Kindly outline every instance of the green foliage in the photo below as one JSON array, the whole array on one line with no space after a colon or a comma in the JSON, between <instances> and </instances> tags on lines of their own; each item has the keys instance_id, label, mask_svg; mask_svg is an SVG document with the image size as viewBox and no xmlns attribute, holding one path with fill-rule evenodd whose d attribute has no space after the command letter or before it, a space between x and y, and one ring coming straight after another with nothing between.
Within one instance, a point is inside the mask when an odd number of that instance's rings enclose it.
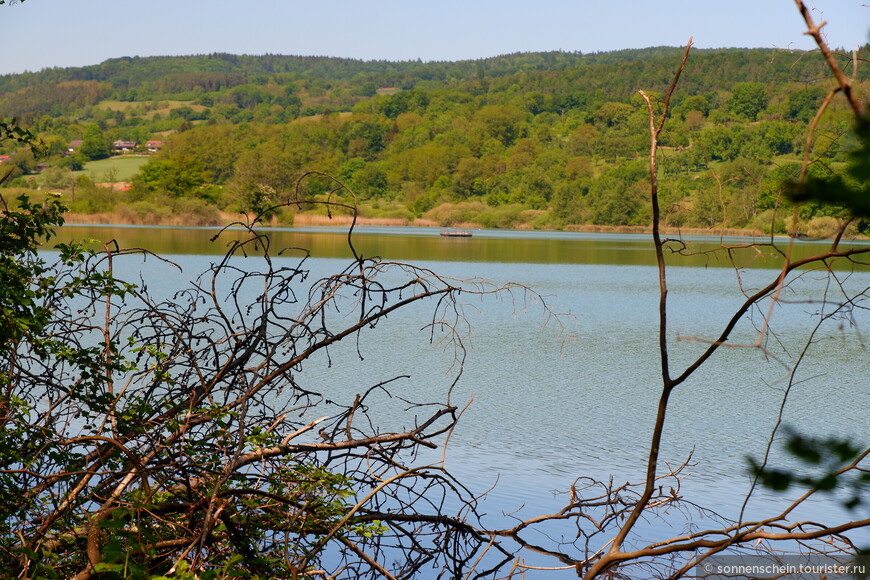
<instances>
[{"instance_id":1,"label":"green foliage","mask_svg":"<svg viewBox=\"0 0 870 580\"><path fill-rule=\"evenodd\" d=\"M393 95L387 96L376 101L379 112L389 119L396 119L400 114L411 112L424 113L430 101L429 96L422 92L415 90L409 91L402 91Z\"/></svg>"},{"instance_id":2,"label":"green foliage","mask_svg":"<svg viewBox=\"0 0 870 580\"><path fill-rule=\"evenodd\" d=\"M729 110L739 116L747 119L751 121L755 121L760 113L766 108L769 99L765 85L761 83L751 82L743 82L733 85L731 92L731 96L728 101L728 106Z\"/></svg>"},{"instance_id":3,"label":"green foliage","mask_svg":"<svg viewBox=\"0 0 870 580\"><path fill-rule=\"evenodd\" d=\"M19 125L17 119L13 118L8 121L0 119L0 141L11 140L15 141L21 144L33 147L38 145L38 141L34 135L29 130L24 128Z\"/></svg>"},{"instance_id":4,"label":"green foliage","mask_svg":"<svg viewBox=\"0 0 870 580\"><path fill-rule=\"evenodd\" d=\"M344 124L340 130L340 142L347 157L355 157L359 156L369 160L375 159L379 153L385 149L389 143L392 126L383 122L361 119Z\"/></svg>"},{"instance_id":5,"label":"green foliage","mask_svg":"<svg viewBox=\"0 0 870 580\"><path fill-rule=\"evenodd\" d=\"M797 203L813 203L847 209L853 216L870 219L870 120L862 119L856 124L855 133L859 140L859 146L850 152L848 166L845 175L822 176L810 176L805 183L793 183L786 192L790 199Z\"/></svg>"},{"instance_id":6,"label":"green foliage","mask_svg":"<svg viewBox=\"0 0 870 580\"><path fill-rule=\"evenodd\" d=\"M865 495L870 491L870 474L864 470L849 469L865 448L849 440L838 437L829 437L825 438L805 435L791 429L786 429L785 451L803 465L801 470L774 468L764 465L752 458L748 458L751 474L765 487L777 492L784 492L795 486L811 490L832 493L836 491L847 494L842 500L843 506L848 509L855 509L866 501Z\"/></svg>"},{"instance_id":7,"label":"green foliage","mask_svg":"<svg viewBox=\"0 0 870 580\"><path fill-rule=\"evenodd\" d=\"M590 188L588 196L591 212L591 220L593 224L616 225L642 225L649 222L650 212L647 201L648 193L648 184L640 181L629 184L612 173L594 182Z\"/></svg>"},{"instance_id":8,"label":"green foliage","mask_svg":"<svg viewBox=\"0 0 870 580\"><path fill-rule=\"evenodd\" d=\"M32 148L27 147L16 150L11 157L4 164L3 171L0 175L0 179L6 178L7 176L13 179L21 177L35 172L37 165L37 159ZM19 179L17 185L27 185L21 183ZM14 183L6 183L6 185L12 185Z\"/></svg>"},{"instance_id":9,"label":"green foliage","mask_svg":"<svg viewBox=\"0 0 870 580\"><path fill-rule=\"evenodd\" d=\"M812 86L789 94L786 103L786 117L792 119L803 122L809 122L815 115L825 95L825 90L817 86Z\"/></svg>"},{"instance_id":10,"label":"green foliage","mask_svg":"<svg viewBox=\"0 0 870 580\"><path fill-rule=\"evenodd\" d=\"M32 117L41 114L58 117L70 109L82 109L96 105L100 100L108 95L108 85L92 80L69 80L69 81L51 85L39 85L31 86L0 96L0 109L12 115Z\"/></svg>"},{"instance_id":11,"label":"green foliage","mask_svg":"<svg viewBox=\"0 0 870 580\"><path fill-rule=\"evenodd\" d=\"M691 95L679 102L675 108L676 111L681 112L684 118L690 111L697 111L706 116L708 115L711 109L711 103L709 99L703 95Z\"/></svg>"},{"instance_id":12,"label":"green foliage","mask_svg":"<svg viewBox=\"0 0 870 580\"><path fill-rule=\"evenodd\" d=\"M67 169L56 166L47 168L42 172L41 177L43 187L55 190L68 188L72 185L73 181L71 172Z\"/></svg>"},{"instance_id":13,"label":"green foliage","mask_svg":"<svg viewBox=\"0 0 870 580\"><path fill-rule=\"evenodd\" d=\"M80 171L84 169L87 162L87 158L79 152L77 152L64 157L58 161L58 166L68 169L71 171Z\"/></svg>"},{"instance_id":14,"label":"green foliage","mask_svg":"<svg viewBox=\"0 0 870 580\"><path fill-rule=\"evenodd\" d=\"M119 194L113 210L126 203L125 215L173 220L166 212L178 205L142 196L201 197L222 210L258 213L275 200L290 200L294 182L308 169L342 176L363 200L405 204L417 216L444 202L479 199L492 206L515 204L551 215L547 222L567 226L595 219L614 225L637 223L645 214L635 204L597 198L613 189L605 182L592 187L622 162L645 156L648 150L646 106L635 92L642 85L654 98L679 61L679 49L651 49L600 54L534 53L455 63L396 63L276 56L252 57L221 54L193 57L115 59L94 67L58 69L0 78L0 106L24 106L32 96L39 110L23 114L31 128L45 134L50 165L80 168L83 150L90 157L107 156L109 143L118 139L166 142L153 164L137 178L133 199ZM794 83L794 78L824 78L824 63L814 58L774 59L764 50L694 50L661 142L664 190L675 192L684 223L709 224L715 212L716 223L733 227L751 226L757 213L771 208L768 192L744 180L729 181L721 190L726 208L711 209L719 192L695 192L701 183L718 188L705 179L718 163L752 159L772 173L802 148L808 119L826 89ZM848 112L835 101L817 130L816 154L837 169L852 138L846 130ZM33 188L43 180L27 177L37 171L36 162L19 151L9 184ZM584 172L581 200L563 197L577 188L572 159L589 158L591 170ZM196 159L201 165L191 172L161 163L175 157ZM834 213L818 204L805 206L802 221ZM74 156L62 157L67 143L85 137L86 144ZM643 187L645 177L622 181L625 188ZM402 87L394 94L378 95L376 89L384 86ZM126 181L127 170L119 170L115 180ZM305 188L298 193L304 198L314 194ZM117 162L143 157L121 156ZM764 77L765 83L745 81Z\"/></svg>"},{"instance_id":15,"label":"green foliage","mask_svg":"<svg viewBox=\"0 0 870 580\"><path fill-rule=\"evenodd\" d=\"M736 159L740 154L740 150L743 131L743 127L731 127L724 125L709 125L703 130L698 140L698 145L709 159L713 160L728 161Z\"/></svg>"},{"instance_id":16,"label":"green foliage","mask_svg":"<svg viewBox=\"0 0 870 580\"><path fill-rule=\"evenodd\" d=\"M523 135L523 122L526 115L520 110L514 107L501 105L485 105L479 109L475 116L477 121L483 124L488 134L505 146L510 146Z\"/></svg>"},{"instance_id":17,"label":"green foliage","mask_svg":"<svg viewBox=\"0 0 870 580\"><path fill-rule=\"evenodd\" d=\"M207 176L200 162L195 158L184 155L174 155L167 158L156 158L143 165L139 173L134 179L134 187L148 192L165 194L177 198L192 194L200 186L206 183Z\"/></svg>"},{"instance_id":18,"label":"green foliage","mask_svg":"<svg viewBox=\"0 0 870 580\"><path fill-rule=\"evenodd\" d=\"M597 122L607 127L611 127L618 126L626 122L630 116L636 109L632 106L624 103L614 102L609 102L604 104L595 112L594 117Z\"/></svg>"},{"instance_id":19,"label":"green foliage","mask_svg":"<svg viewBox=\"0 0 870 580\"><path fill-rule=\"evenodd\" d=\"M48 322L51 312L39 303L53 280L41 278L49 269L37 255L37 247L54 233L54 228L63 224L62 207L56 198L52 198L45 204L32 204L27 196L20 196L17 210L7 210L0 221L0 356L5 357L22 338L30 334L39 334ZM0 381L6 382L0 374Z\"/></svg>"},{"instance_id":20,"label":"green foliage","mask_svg":"<svg viewBox=\"0 0 870 580\"><path fill-rule=\"evenodd\" d=\"M98 125L92 124L86 128L83 139L83 142L79 151L83 156L90 160L94 160L103 159L109 157L111 150L111 144L108 138L103 132Z\"/></svg>"}]
</instances>

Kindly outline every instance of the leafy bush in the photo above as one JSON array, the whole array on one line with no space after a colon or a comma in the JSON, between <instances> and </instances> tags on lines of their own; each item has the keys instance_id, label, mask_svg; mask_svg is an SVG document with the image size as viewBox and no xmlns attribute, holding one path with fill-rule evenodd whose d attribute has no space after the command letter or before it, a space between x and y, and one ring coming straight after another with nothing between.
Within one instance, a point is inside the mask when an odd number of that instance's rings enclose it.
<instances>
[{"instance_id":1,"label":"leafy bush","mask_svg":"<svg viewBox=\"0 0 870 580\"><path fill-rule=\"evenodd\" d=\"M813 217L807 224L806 229L806 233L809 237L816 238L824 238L832 236L837 230L841 221L829 216Z\"/></svg>"}]
</instances>

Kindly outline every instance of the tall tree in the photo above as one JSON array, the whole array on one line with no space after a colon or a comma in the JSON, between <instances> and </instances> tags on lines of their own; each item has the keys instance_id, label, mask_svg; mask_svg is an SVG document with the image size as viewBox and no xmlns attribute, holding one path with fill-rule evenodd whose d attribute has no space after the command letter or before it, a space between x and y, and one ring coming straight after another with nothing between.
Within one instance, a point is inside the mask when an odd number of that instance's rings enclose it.
<instances>
[{"instance_id":1,"label":"tall tree","mask_svg":"<svg viewBox=\"0 0 870 580\"><path fill-rule=\"evenodd\" d=\"M97 124L91 124L86 128L83 139L83 143L78 151L89 160L94 160L103 159L109 157L111 152L111 144L108 138Z\"/></svg>"},{"instance_id":2,"label":"tall tree","mask_svg":"<svg viewBox=\"0 0 870 580\"><path fill-rule=\"evenodd\" d=\"M728 108L737 115L751 121L755 121L760 113L766 108L769 100L766 89L764 84L755 82L742 82L734 85L731 91L731 95L728 101Z\"/></svg>"}]
</instances>

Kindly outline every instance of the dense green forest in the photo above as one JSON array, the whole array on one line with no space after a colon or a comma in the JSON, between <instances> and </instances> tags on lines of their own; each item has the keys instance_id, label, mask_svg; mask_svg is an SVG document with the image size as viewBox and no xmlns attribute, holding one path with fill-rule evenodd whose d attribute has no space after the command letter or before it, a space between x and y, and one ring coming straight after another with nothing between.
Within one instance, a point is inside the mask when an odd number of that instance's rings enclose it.
<instances>
[{"instance_id":1,"label":"dense green forest","mask_svg":"<svg viewBox=\"0 0 870 580\"><path fill-rule=\"evenodd\" d=\"M319 57L210 55L113 59L94 66L0 76L0 115L26 126L43 139L48 155L39 159L9 143L2 152L15 173L6 187L66 192L72 212L108 214L112 219L136 223L180 221L195 224L219 223L232 212L259 212L285 200L323 201L329 182L314 175L298 183L308 171L335 175L357 195L363 217L445 225L476 223L485 227L571 228L591 225L640 226L648 224L648 115L638 89L654 95L665 92L681 57L681 48L660 47L593 54L559 52L523 53L463 62L386 62ZM669 226L785 231L792 213L782 198L783 186L798 173L810 121L833 84L821 57L817 53L753 49L693 50L672 103L671 115L661 141L660 188ZM850 112L835 100L820 122L811 149L814 175L840 172L854 143ZM841 209L806 203L799 212L799 230L810 235L825 235ZM102 175L81 171L92 162L117 156L146 156L130 176L108 165ZM862 89L870 77L865 67L852 67L853 54L842 54L840 63ZM273 218L287 224L301 211L317 214L317 204L278 212ZM870 58L870 44L856 53L858 63Z\"/></svg>"}]
</instances>

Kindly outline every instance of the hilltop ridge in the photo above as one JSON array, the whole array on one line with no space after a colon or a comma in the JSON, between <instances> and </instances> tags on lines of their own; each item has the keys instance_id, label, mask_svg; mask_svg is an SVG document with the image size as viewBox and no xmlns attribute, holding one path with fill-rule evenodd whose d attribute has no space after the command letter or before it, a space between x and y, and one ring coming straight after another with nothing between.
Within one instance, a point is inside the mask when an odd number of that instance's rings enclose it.
<instances>
[{"instance_id":1,"label":"hilltop ridge","mask_svg":"<svg viewBox=\"0 0 870 580\"><path fill-rule=\"evenodd\" d=\"M637 92L664 93L678 65L683 48L657 47L587 54L561 51L517 53L457 62L375 61L309 56L208 54L192 56L120 57L87 67L59 68L0 77L0 116L15 118L45 138L50 156L38 163L7 143L3 152L17 164L15 187L70 189L70 169L78 179L73 210L80 213L110 212L147 223L186 211L200 220L218 220L221 211L260 211L297 195L314 201L328 192L328 183L296 184L308 170L331 174L354 191L366 217L410 222L418 218L441 224L474 222L489 227L641 226L649 221L646 208L648 131L647 109ZM806 138L807 125L831 84L823 58L812 52L731 48L693 49L673 101L667 129L662 135L662 178L671 225L702 228L725 227L780 232L786 228L783 216L775 217L783 185L796 171ZM813 172L839 172L853 143L849 112L834 102L817 132ZM808 228L838 214L836 208L808 207L800 217ZM866 89L868 67L858 67L855 88ZM138 162L121 164L108 158L147 155ZM94 183L115 183L112 195L101 193ZM870 61L870 46L863 46L857 56ZM853 54L838 55L846 67Z\"/></svg>"}]
</instances>

